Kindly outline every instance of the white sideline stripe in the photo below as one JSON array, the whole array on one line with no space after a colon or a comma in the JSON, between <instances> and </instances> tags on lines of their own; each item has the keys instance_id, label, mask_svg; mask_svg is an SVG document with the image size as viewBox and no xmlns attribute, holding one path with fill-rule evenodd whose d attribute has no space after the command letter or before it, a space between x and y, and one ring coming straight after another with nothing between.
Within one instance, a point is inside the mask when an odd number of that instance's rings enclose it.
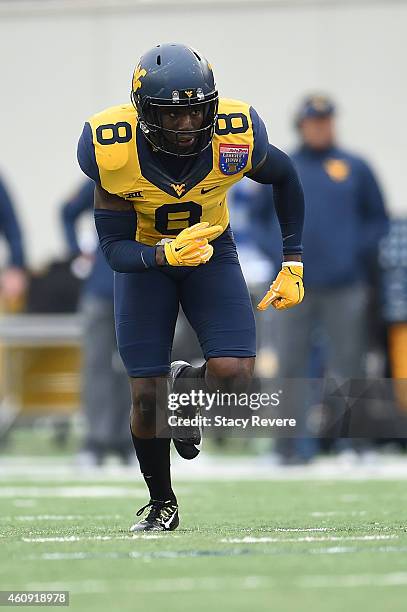
<instances>
[{"instance_id":1,"label":"white sideline stripe","mask_svg":"<svg viewBox=\"0 0 407 612\"><path fill-rule=\"evenodd\" d=\"M376 535L354 536L324 536L318 537L312 536L308 536L296 538L284 538L262 537L255 537L247 536L243 538L224 538L219 541L222 543L241 543L245 544L268 543L302 542L312 542L335 541L376 541L383 540L398 539L399 535Z\"/></svg>"},{"instance_id":2,"label":"white sideline stripe","mask_svg":"<svg viewBox=\"0 0 407 612\"><path fill-rule=\"evenodd\" d=\"M85 519L96 520L121 519L123 516L118 514L106 515L51 515L43 514L45 515L27 515L5 516L0 516L0 521L12 521L16 520L21 521L42 521L55 520L55 521L62 520L60 521L69 520L87 520Z\"/></svg>"},{"instance_id":3,"label":"white sideline stripe","mask_svg":"<svg viewBox=\"0 0 407 612\"><path fill-rule=\"evenodd\" d=\"M43 543L62 542L66 543L84 541L101 541L147 539L158 539L163 537L163 534L160 535L156 534L136 534L134 535L125 535L103 536L74 536L76 535L68 536L42 537L34 537L32 538L24 537L20 540L26 543ZM176 538L181 536L172 534L170 538Z\"/></svg>"},{"instance_id":4,"label":"white sideline stripe","mask_svg":"<svg viewBox=\"0 0 407 612\"><path fill-rule=\"evenodd\" d=\"M344 510L342 511L330 511L322 512L318 511L312 512L311 511L310 516L317 517L324 517L344 515L351 516L363 516L367 514L367 511L348 511Z\"/></svg>"},{"instance_id":5,"label":"white sideline stripe","mask_svg":"<svg viewBox=\"0 0 407 612\"><path fill-rule=\"evenodd\" d=\"M133 487L111 486L74 486L52 487L26 487L22 486L6 487L0 487L0 498L26 497L27 498L33 497L72 498L96 498L103 497L107 498L114 497L120 497L145 498L146 494L145 490L137 489Z\"/></svg>"}]
</instances>

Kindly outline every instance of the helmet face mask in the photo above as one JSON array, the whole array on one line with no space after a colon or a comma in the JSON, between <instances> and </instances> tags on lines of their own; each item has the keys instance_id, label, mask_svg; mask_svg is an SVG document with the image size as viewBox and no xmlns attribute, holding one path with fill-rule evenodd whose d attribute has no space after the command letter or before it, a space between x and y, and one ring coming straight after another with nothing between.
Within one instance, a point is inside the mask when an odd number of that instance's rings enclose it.
<instances>
[{"instance_id":1,"label":"helmet face mask","mask_svg":"<svg viewBox=\"0 0 407 612\"><path fill-rule=\"evenodd\" d=\"M179 130L171 129L164 127L163 123L162 114L163 110L172 110L173 107L166 106L149 103L140 117L140 126L145 137L155 149L181 157L184 156L188 157L196 155L200 153L210 146L214 132L218 106L217 99L203 104L201 103L195 107L203 111L203 118L201 127L197 129ZM188 152L180 143L187 136L195 139L191 149ZM188 105L192 109L195 105Z\"/></svg>"},{"instance_id":2,"label":"helmet face mask","mask_svg":"<svg viewBox=\"0 0 407 612\"><path fill-rule=\"evenodd\" d=\"M218 108L218 93L215 86L212 71L207 61L190 48L180 44L167 44L156 47L143 56L134 74L131 95L131 100L138 113L139 124L144 136L154 149L179 157L189 157L198 155L210 146L214 134ZM170 129L163 125L162 112L179 109L192 111L194 107L202 111L203 118L199 128L183 130ZM186 134L194 140L190 147L185 146Z\"/></svg>"}]
</instances>

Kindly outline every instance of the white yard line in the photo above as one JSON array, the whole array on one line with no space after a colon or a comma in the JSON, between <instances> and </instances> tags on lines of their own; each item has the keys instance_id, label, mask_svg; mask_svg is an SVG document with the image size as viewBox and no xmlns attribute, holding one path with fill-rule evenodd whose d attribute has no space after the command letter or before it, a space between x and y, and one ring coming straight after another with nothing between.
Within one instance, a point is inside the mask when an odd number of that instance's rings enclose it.
<instances>
[{"instance_id":1,"label":"white yard line","mask_svg":"<svg viewBox=\"0 0 407 612\"><path fill-rule=\"evenodd\" d=\"M283 538L266 536L262 537L256 537L248 536L241 538L222 538L218 542L230 544L253 544L276 543L295 543L328 542L357 541L373 541L394 540L399 539L399 535L375 535L353 536L307 536ZM40 537L23 537L22 541L26 543L49 543L64 542L66 543L84 541L107 541L143 539L155 539L165 537L165 534L147 534L143 535L135 534L133 535L114 535L104 536L100 535L90 536L78 536L74 535L68 536ZM181 537L179 534L171 534L171 538Z\"/></svg>"},{"instance_id":2,"label":"white yard line","mask_svg":"<svg viewBox=\"0 0 407 612\"><path fill-rule=\"evenodd\" d=\"M367 511L348 511L344 510L342 511L328 511L324 512L320 511L310 512L310 516L316 517L320 517L343 516L363 516L367 514Z\"/></svg>"},{"instance_id":3,"label":"white yard line","mask_svg":"<svg viewBox=\"0 0 407 612\"><path fill-rule=\"evenodd\" d=\"M42 537L24 537L20 540L26 543L67 543L83 541L111 541L124 540L147 539L157 539L162 538L165 534L136 534L132 535L121 535L103 536L99 535L91 536L74 536L76 535L68 536ZM181 537L178 534L171 534L171 538Z\"/></svg>"},{"instance_id":4,"label":"white yard line","mask_svg":"<svg viewBox=\"0 0 407 612\"><path fill-rule=\"evenodd\" d=\"M278 532L319 532L334 531L337 529L333 527L318 527L314 528L276 528L271 531Z\"/></svg>"}]
</instances>

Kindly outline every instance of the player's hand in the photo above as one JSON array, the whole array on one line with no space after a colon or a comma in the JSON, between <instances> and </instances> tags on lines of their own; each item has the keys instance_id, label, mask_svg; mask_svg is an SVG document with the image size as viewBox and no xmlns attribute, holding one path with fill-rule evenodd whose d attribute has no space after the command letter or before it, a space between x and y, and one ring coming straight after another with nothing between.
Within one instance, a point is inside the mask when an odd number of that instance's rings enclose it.
<instances>
[{"instance_id":1,"label":"player's hand","mask_svg":"<svg viewBox=\"0 0 407 612\"><path fill-rule=\"evenodd\" d=\"M279 310L290 308L298 304L302 301L304 296L303 275L303 264L300 262L284 262L281 270L270 287L270 289L257 306L257 310L266 310L270 305Z\"/></svg>"},{"instance_id":2,"label":"player's hand","mask_svg":"<svg viewBox=\"0 0 407 612\"><path fill-rule=\"evenodd\" d=\"M207 262L211 257L213 253L213 248L208 241L218 236L222 231L222 227L218 225L210 226L208 222L202 222L196 224L181 231L175 239L165 243L164 250L167 263L172 266L196 266Z\"/></svg>"}]
</instances>

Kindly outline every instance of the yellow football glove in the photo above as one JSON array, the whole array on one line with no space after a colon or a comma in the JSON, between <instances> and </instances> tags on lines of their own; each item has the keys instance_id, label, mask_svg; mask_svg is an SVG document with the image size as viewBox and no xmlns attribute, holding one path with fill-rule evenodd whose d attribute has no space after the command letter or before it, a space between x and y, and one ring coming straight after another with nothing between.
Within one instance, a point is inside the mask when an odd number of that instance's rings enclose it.
<instances>
[{"instance_id":1,"label":"yellow football glove","mask_svg":"<svg viewBox=\"0 0 407 612\"><path fill-rule=\"evenodd\" d=\"M277 276L266 295L260 302L257 307L258 310L266 310L270 305L279 310L290 308L298 304L302 301L304 296L303 275L303 264L300 262L283 262L282 269Z\"/></svg>"},{"instance_id":2,"label":"yellow football glove","mask_svg":"<svg viewBox=\"0 0 407 612\"><path fill-rule=\"evenodd\" d=\"M211 257L213 253L213 248L207 241L213 239L222 233L223 229L220 225L210 226L208 222L202 222L196 224L181 231L175 239L165 243L164 248L167 263L172 266L196 266L207 262Z\"/></svg>"}]
</instances>

